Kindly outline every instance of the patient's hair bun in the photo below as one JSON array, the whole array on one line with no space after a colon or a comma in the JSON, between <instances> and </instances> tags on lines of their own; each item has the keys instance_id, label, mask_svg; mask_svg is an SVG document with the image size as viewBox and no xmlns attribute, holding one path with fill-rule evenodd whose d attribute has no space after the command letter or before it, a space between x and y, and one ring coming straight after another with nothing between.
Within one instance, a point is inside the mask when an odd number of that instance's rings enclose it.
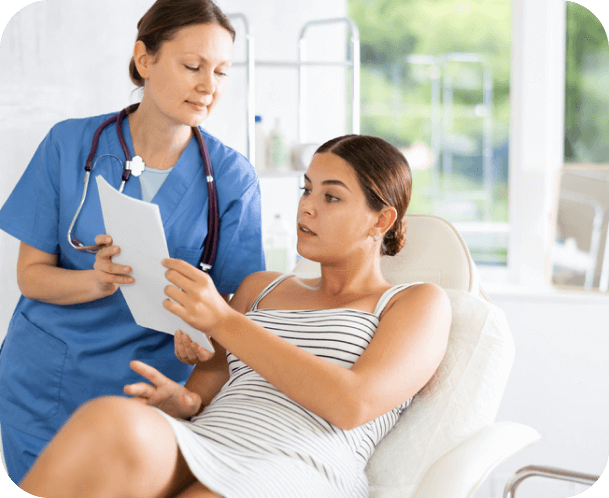
<instances>
[{"instance_id":1,"label":"patient's hair bun","mask_svg":"<svg viewBox=\"0 0 609 498\"><path fill-rule=\"evenodd\" d=\"M406 239L405 229L403 220L398 218L390 229L386 233L383 240L382 253L383 255L394 256L402 249L405 243Z\"/></svg>"}]
</instances>

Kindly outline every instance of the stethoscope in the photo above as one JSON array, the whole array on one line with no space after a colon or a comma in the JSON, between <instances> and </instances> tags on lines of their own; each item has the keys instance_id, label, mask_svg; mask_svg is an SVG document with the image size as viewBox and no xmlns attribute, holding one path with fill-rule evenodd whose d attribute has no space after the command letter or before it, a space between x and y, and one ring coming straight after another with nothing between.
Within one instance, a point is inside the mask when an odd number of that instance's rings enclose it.
<instances>
[{"instance_id":1,"label":"stethoscope","mask_svg":"<svg viewBox=\"0 0 609 498\"><path fill-rule=\"evenodd\" d=\"M121 183L118 191L122 193L125 185L131 175L138 176L144 171L144 163L138 155L132 158L122 132L122 123L125 117L136 110L139 106L139 102L124 109L116 115L109 118L98 127L94 135L92 147L85 166L85 174L82 198L67 232L68 243L75 249L96 253L101 247L97 245L85 246L77 237L72 237L71 233L84 203L86 198L91 171L95 165L93 161L98 145L100 136L103 130L112 123L116 122L117 135L125 156L125 161L121 178ZM205 170L208 192L208 233L204 243L204 249L199 264L203 271L209 271L213 264L217 250L219 234L219 211L217 191L215 186L211 161L207 147L199 127L193 127L192 129L198 143ZM120 161L118 157L111 155L113 157Z\"/></svg>"}]
</instances>

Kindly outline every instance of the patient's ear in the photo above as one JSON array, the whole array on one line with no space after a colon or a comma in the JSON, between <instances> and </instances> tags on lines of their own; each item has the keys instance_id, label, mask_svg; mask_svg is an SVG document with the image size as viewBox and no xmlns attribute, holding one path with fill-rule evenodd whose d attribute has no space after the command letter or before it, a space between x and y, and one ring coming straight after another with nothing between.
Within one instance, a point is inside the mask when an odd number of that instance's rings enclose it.
<instances>
[{"instance_id":1,"label":"patient's ear","mask_svg":"<svg viewBox=\"0 0 609 498\"><path fill-rule=\"evenodd\" d=\"M394 223L397 217L397 212L395 208L391 207L386 207L381 211L376 224L375 227L379 228L383 234L388 230L389 230Z\"/></svg>"}]
</instances>

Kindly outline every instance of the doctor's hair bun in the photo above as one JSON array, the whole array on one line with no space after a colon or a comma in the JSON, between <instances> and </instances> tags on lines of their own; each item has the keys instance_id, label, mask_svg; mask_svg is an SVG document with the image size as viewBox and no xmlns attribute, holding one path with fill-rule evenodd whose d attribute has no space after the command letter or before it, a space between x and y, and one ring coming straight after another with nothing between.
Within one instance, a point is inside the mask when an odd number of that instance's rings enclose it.
<instances>
[{"instance_id":1,"label":"doctor's hair bun","mask_svg":"<svg viewBox=\"0 0 609 498\"><path fill-rule=\"evenodd\" d=\"M354 169L361 187L366 197L369 208L376 212L388 207L394 207L397 212L396 220L389 230L385 233L381 249L381 255L393 256L401 250L405 242L405 227L403 221L411 197L412 185L412 176L410 167L405 157L396 147L377 137L362 135L347 135L330 140L317 149L316 154L327 152L332 153L342 158Z\"/></svg>"},{"instance_id":2,"label":"doctor's hair bun","mask_svg":"<svg viewBox=\"0 0 609 498\"><path fill-rule=\"evenodd\" d=\"M165 41L171 40L178 30L184 27L197 24L216 24L226 29L234 41L236 32L227 17L213 1L209 0L157 0L137 23L138 33L136 41L142 41L151 55L156 55ZM129 74L132 81L137 87L143 87L145 82L139 73L132 56L129 66Z\"/></svg>"}]
</instances>

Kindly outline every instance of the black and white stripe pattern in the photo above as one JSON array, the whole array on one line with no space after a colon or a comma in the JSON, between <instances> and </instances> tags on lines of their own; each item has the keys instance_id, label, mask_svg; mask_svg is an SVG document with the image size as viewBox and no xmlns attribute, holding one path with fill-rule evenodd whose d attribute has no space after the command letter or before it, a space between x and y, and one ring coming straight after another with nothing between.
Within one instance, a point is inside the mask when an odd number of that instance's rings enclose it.
<instances>
[{"instance_id":1,"label":"black and white stripe pattern","mask_svg":"<svg viewBox=\"0 0 609 498\"><path fill-rule=\"evenodd\" d=\"M410 400L364 425L349 431L340 429L291 400L232 354L227 352L231 378L202 414L187 421L177 421L168 416L188 465L199 480L226 498L277 497L368 497L368 488L364 468L376 445L395 424L401 411L407 407ZM408 285L395 286L382 296L374 313L348 309L316 310L273 310L257 308L259 301L290 275L284 275L267 287L254 304L247 316L278 336L327 361L348 368L356 361L370 342L378 325L380 314L389 300Z\"/></svg>"}]
</instances>

